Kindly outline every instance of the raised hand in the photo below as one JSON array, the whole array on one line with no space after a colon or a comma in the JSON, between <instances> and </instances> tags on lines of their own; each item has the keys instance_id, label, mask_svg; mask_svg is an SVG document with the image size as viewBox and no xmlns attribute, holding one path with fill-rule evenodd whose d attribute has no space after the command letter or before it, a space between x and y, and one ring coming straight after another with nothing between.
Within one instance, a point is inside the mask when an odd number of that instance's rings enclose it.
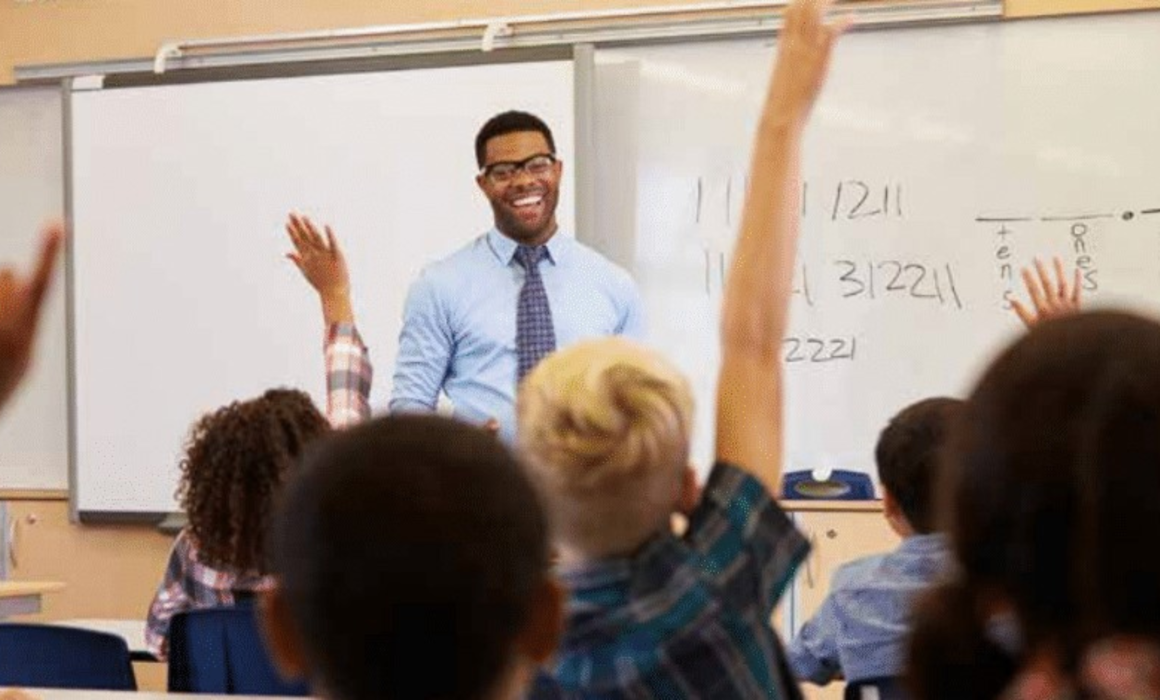
<instances>
[{"instance_id":1,"label":"raised hand","mask_svg":"<svg viewBox=\"0 0 1160 700\"><path fill-rule=\"evenodd\" d=\"M1012 310L1029 329L1045 320L1078 312L1081 306L1081 285L1080 272L1077 267L1070 285L1064 271L1063 263L1057 256L1053 261L1056 280L1052 280L1044 264L1038 259L1034 260L1034 272L1029 268L1022 269L1022 278L1033 308L1029 308L1018 300L1011 299Z\"/></svg>"},{"instance_id":2,"label":"raised hand","mask_svg":"<svg viewBox=\"0 0 1160 700\"><path fill-rule=\"evenodd\" d=\"M825 22L825 13L834 0L809 0L792 3L785 13L783 30L778 38L778 56L768 92L765 113L766 120L772 117L783 123L778 125L803 126L823 85L828 69L834 43L849 26L852 21L848 17L829 23Z\"/></svg>"},{"instance_id":3,"label":"raised hand","mask_svg":"<svg viewBox=\"0 0 1160 700\"><path fill-rule=\"evenodd\" d=\"M0 268L0 406L8 400L25 375L30 364L33 345L43 305L57 262L59 250L64 237L63 227L58 221L44 226L38 260L31 276L27 278L8 266Z\"/></svg>"},{"instance_id":4,"label":"raised hand","mask_svg":"<svg viewBox=\"0 0 1160 700\"><path fill-rule=\"evenodd\" d=\"M319 294L326 324L353 321L353 312L350 297L350 283L349 272L345 258L332 229L328 226L324 226L325 238L308 217L291 213L285 227L295 250L285 256L294 263L308 282Z\"/></svg>"}]
</instances>

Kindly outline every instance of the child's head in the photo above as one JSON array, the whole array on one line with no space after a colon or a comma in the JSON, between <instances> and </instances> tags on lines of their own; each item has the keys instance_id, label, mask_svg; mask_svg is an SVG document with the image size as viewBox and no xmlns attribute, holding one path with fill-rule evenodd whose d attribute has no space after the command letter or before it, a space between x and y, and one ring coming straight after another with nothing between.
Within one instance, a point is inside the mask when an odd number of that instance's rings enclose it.
<instances>
[{"instance_id":1,"label":"child's head","mask_svg":"<svg viewBox=\"0 0 1160 700\"><path fill-rule=\"evenodd\" d=\"M518 441L536 482L545 495L556 540L565 555L595 558L629 554L667 525L674 510L685 506L696 486L688 464L693 416L693 398L687 382L677 370L656 354L622 338L605 338L575 345L546 358L523 380L518 397Z\"/></svg>"},{"instance_id":2,"label":"child's head","mask_svg":"<svg viewBox=\"0 0 1160 700\"><path fill-rule=\"evenodd\" d=\"M265 551L268 525L284 483L307 443L328 431L328 423L304 392L276 388L248 401L232 403L202 417L192 428L181 465L182 475L178 493L202 562L214 568L239 571L265 572L267 565Z\"/></svg>"},{"instance_id":3,"label":"child's head","mask_svg":"<svg viewBox=\"0 0 1160 700\"><path fill-rule=\"evenodd\" d=\"M935 529L934 504L934 491L937 481L942 450L952 425L963 409L963 401L940 397L927 399L911 405L894 416L880 435L876 449L876 460L879 477L885 491L885 509L888 520L900 535L927 534Z\"/></svg>"},{"instance_id":4,"label":"child's head","mask_svg":"<svg viewBox=\"0 0 1160 700\"><path fill-rule=\"evenodd\" d=\"M537 494L513 454L486 432L439 416L402 415L383 418L334 435L313 449L298 477L288 489L273 532L271 553L279 585L263 599L269 640L276 658L286 670L309 677L316 691L336 700L421 697L468 700L519 694L531 670L555 651L562 625L562 593L550 574L548 528Z\"/></svg>"},{"instance_id":5,"label":"child's head","mask_svg":"<svg viewBox=\"0 0 1160 700\"><path fill-rule=\"evenodd\" d=\"M923 697L987 697L1008 682L1015 666L980 631L995 614L1008 613L1015 619L1024 658L1047 652L1067 673L1092 641L1116 635L1134 635L1160 644L1160 560L1150 553L1150 545L1160 534L1160 324L1124 313L1100 312L1042 323L1008 349L991 365L969 399L964 415L951 438L946 478L946 503L956 575L924 605L912 644L912 666Z\"/></svg>"}]
</instances>

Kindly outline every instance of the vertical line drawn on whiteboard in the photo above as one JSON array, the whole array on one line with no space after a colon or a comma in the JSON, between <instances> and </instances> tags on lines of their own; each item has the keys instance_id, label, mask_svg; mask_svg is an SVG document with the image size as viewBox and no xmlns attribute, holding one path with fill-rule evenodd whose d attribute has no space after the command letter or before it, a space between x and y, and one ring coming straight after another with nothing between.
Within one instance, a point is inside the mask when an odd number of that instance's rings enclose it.
<instances>
[{"instance_id":1,"label":"vertical line drawn on whiteboard","mask_svg":"<svg viewBox=\"0 0 1160 700\"><path fill-rule=\"evenodd\" d=\"M696 194L695 219L695 223L700 224L701 222L703 195L703 179L699 175L697 179Z\"/></svg>"},{"instance_id":2,"label":"vertical line drawn on whiteboard","mask_svg":"<svg viewBox=\"0 0 1160 700\"><path fill-rule=\"evenodd\" d=\"M731 218L732 214L731 210L732 208L732 175L726 180L725 212L725 222L728 227L732 227L732 222Z\"/></svg>"}]
</instances>

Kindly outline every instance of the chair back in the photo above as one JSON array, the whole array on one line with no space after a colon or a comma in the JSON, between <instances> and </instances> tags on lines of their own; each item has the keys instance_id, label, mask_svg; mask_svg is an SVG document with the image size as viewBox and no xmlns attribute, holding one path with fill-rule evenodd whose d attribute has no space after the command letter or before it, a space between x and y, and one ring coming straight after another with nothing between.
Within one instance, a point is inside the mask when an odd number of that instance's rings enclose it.
<instances>
[{"instance_id":1,"label":"chair back","mask_svg":"<svg viewBox=\"0 0 1160 700\"><path fill-rule=\"evenodd\" d=\"M271 661L259 631L255 607L248 605L192 610L175 615L170 624L168 642L169 657L168 690L174 692L252 695L308 696L308 688L305 683L291 683L282 679Z\"/></svg>"},{"instance_id":2,"label":"chair back","mask_svg":"<svg viewBox=\"0 0 1160 700\"><path fill-rule=\"evenodd\" d=\"M0 627L0 686L122 691L135 691L137 687L127 644L123 638L107 633L56 625L21 623L2 623Z\"/></svg>"},{"instance_id":3,"label":"chair back","mask_svg":"<svg viewBox=\"0 0 1160 700\"><path fill-rule=\"evenodd\" d=\"M883 677L851 682L846 685L844 693L844 700L908 700L901 678L891 677Z\"/></svg>"}]
</instances>

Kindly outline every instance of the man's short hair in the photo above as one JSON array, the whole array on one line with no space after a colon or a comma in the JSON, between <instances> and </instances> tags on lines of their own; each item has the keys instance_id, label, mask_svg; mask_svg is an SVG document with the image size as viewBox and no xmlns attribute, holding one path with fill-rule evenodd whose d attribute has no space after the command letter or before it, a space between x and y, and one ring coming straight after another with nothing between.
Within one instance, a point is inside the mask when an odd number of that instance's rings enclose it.
<instances>
[{"instance_id":1,"label":"man's short hair","mask_svg":"<svg viewBox=\"0 0 1160 700\"><path fill-rule=\"evenodd\" d=\"M577 344L547 357L522 381L517 402L519 446L548 507L556 539L590 558L628 555L668 524L678 498L688 464L694 408L691 390L681 373L656 353L621 337L609 337Z\"/></svg>"},{"instance_id":2,"label":"man's short hair","mask_svg":"<svg viewBox=\"0 0 1160 700\"><path fill-rule=\"evenodd\" d=\"M477 134L475 142L475 151L478 167L482 169L486 163L486 150L487 144L491 139L513 133L526 132L538 132L544 136L552 155L556 154L556 148L552 132L545 122L535 115L525 112L512 110L495 115L486 122Z\"/></svg>"},{"instance_id":3,"label":"man's short hair","mask_svg":"<svg viewBox=\"0 0 1160 700\"><path fill-rule=\"evenodd\" d=\"M880 480L883 486L899 504L900 508L914 530L922 535L934 529L934 514L935 492L943 448L953 423L963 411L964 403L957 399L939 397L924 400L909 406L894 416L880 435L876 449L876 460Z\"/></svg>"},{"instance_id":4,"label":"man's short hair","mask_svg":"<svg viewBox=\"0 0 1160 700\"><path fill-rule=\"evenodd\" d=\"M485 431L436 415L397 415L379 419L323 440L308 456L299 475L289 487L275 527L271 549L276 573L315 682L337 700L424 697L467 700L486 697L512 665L517 639L529 619L537 592L549 574L549 545L546 518L528 477L511 452Z\"/></svg>"}]
</instances>

